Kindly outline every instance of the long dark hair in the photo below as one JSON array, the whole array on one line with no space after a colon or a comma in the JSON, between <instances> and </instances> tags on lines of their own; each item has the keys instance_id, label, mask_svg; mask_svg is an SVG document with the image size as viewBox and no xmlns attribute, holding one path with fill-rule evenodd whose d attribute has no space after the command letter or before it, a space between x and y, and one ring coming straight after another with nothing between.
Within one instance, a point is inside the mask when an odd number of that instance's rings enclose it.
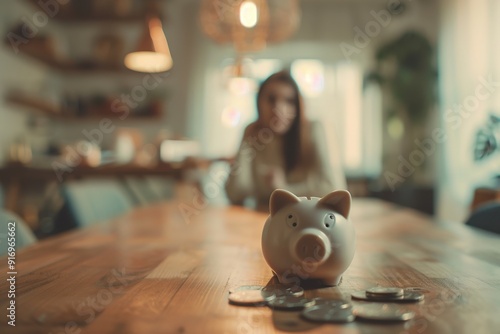
<instances>
[{"instance_id":1,"label":"long dark hair","mask_svg":"<svg viewBox=\"0 0 500 334\"><path fill-rule=\"evenodd\" d=\"M270 83L275 81L284 83L290 85L295 92L294 103L296 115L289 130L284 135L283 153L285 162L285 169L287 173L299 166L301 162L307 163L306 155L307 155L309 143L309 132L308 123L305 117L302 97L297 84L291 75L288 71L280 71L269 76L260 86L257 96L258 116L261 117L261 112L259 106L259 102L266 87Z\"/></svg>"}]
</instances>

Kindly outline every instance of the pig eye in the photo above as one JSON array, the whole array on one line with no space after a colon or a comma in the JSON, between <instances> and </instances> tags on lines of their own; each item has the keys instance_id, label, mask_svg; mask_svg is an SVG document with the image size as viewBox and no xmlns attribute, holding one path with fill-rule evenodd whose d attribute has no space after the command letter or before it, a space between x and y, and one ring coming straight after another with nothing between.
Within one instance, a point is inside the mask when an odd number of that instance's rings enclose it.
<instances>
[{"instance_id":1,"label":"pig eye","mask_svg":"<svg viewBox=\"0 0 500 334\"><path fill-rule=\"evenodd\" d=\"M333 213L327 213L325 216L324 220L324 224L326 228L330 228L334 226L336 221L335 216Z\"/></svg>"},{"instance_id":2,"label":"pig eye","mask_svg":"<svg viewBox=\"0 0 500 334\"><path fill-rule=\"evenodd\" d=\"M296 228L298 225L297 217L296 216L292 214L288 214L287 217L287 222L288 226L293 227L291 228Z\"/></svg>"}]
</instances>

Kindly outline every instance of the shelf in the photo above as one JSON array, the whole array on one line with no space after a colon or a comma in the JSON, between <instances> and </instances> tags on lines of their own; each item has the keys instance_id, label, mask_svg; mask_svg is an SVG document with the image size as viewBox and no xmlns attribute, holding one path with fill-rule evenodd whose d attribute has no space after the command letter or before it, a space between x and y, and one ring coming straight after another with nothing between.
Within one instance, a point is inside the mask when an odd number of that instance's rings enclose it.
<instances>
[{"instance_id":1,"label":"shelf","mask_svg":"<svg viewBox=\"0 0 500 334\"><path fill-rule=\"evenodd\" d=\"M36 60L58 71L73 74L120 74L144 75L147 73L138 72L127 69L125 66L118 65L112 66L105 66L89 62L85 64L83 63L77 63L62 59L59 59L54 56L50 55L50 52L42 52L30 47L26 47L20 44L19 49L21 54ZM6 46L11 49L10 44L6 42Z\"/></svg>"},{"instance_id":2,"label":"shelf","mask_svg":"<svg viewBox=\"0 0 500 334\"><path fill-rule=\"evenodd\" d=\"M51 117L63 117L61 108L49 102L34 98L29 98L19 94L13 93L9 93L6 97L6 102L16 105L28 108L34 113L39 115Z\"/></svg>"},{"instance_id":3,"label":"shelf","mask_svg":"<svg viewBox=\"0 0 500 334\"><path fill-rule=\"evenodd\" d=\"M121 15L117 13L107 12L97 13L92 7L92 3L87 0L81 0L79 1L73 1L65 5L60 5L58 13L52 17L54 20L65 24L92 23L127 23L144 21L147 15L148 7L152 4L161 2L166 0L145 0L139 4L143 5L139 8L128 9L130 13ZM44 10L38 5L39 0L26 0L30 5L37 10ZM113 9L108 7L108 11Z\"/></svg>"},{"instance_id":4,"label":"shelf","mask_svg":"<svg viewBox=\"0 0 500 334\"><path fill-rule=\"evenodd\" d=\"M147 73L139 72L128 69L123 63L123 59L119 60L116 64L102 64L95 60L91 59L80 61L73 61L59 56L55 51L55 42L50 38L43 36L38 36L29 40L29 43L17 45L21 54L36 60L60 72L67 74L116 74L139 75L146 75ZM145 0L141 2L139 7L134 9L130 8L127 10L129 14L120 15L106 12L105 10L117 9L112 7L117 5L108 0L108 4L100 5L106 1L73 0L67 4L59 4L57 13L52 13L51 19L65 24L78 23L90 23L88 24L116 22L119 23L142 22L147 17L146 12L160 3L167 0ZM23 0L35 10L45 12L45 8L40 7L39 0ZM14 51L7 38L3 41L9 50ZM101 13L98 13L99 9L95 9L100 7Z\"/></svg>"},{"instance_id":5,"label":"shelf","mask_svg":"<svg viewBox=\"0 0 500 334\"><path fill-rule=\"evenodd\" d=\"M82 116L76 116L76 112L69 109L64 109L57 105L50 102L16 93L9 93L6 97L6 101L11 104L27 108L34 114L38 115L66 121L79 120L92 120L101 119L105 117L111 118L120 116L120 114L114 114L110 112L105 113L93 112L88 115ZM141 119L146 120L160 119L161 113L155 114L133 114L132 111L126 119L141 120Z\"/></svg>"},{"instance_id":6,"label":"shelf","mask_svg":"<svg viewBox=\"0 0 500 334\"><path fill-rule=\"evenodd\" d=\"M8 36L3 40L4 46L9 49L11 53L18 57L26 57L46 66L51 74L72 75L106 75L111 78L115 74L136 75L143 76L147 74L130 70L125 67L120 56L112 55L114 60L111 64L107 65L92 59L77 61L62 56L57 52L58 48L56 39L39 34L24 44L14 41L16 48L11 43ZM76 0L57 6L57 13L47 13L47 8L40 6L40 0L23 0L27 5L38 11L42 11L51 16L53 20L66 23L79 22L87 22L91 24L97 22L127 22L145 19L146 8L158 1L165 0L123 1L100 1ZM58 103L45 100L43 96L38 97L16 91L8 93L5 97L6 102L22 107L33 114L60 120L85 120L121 117L122 113L113 113L111 106L116 98L112 96L104 97L104 101L75 98L64 98ZM149 103L130 111L126 118L136 120L148 120L161 118L163 101L150 101ZM22 25L18 24L13 31L19 35L22 31ZM109 28L102 26L103 32ZM102 52L94 52L94 54L102 54ZM58 29L65 28L62 24ZM97 15L91 13L102 13ZM116 44L108 41L112 45ZM119 15L120 11L123 15Z\"/></svg>"},{"instance_id":7,"label":"shelf","mask_svg":"<svg viewBox=\"0 0 500 334\"><path fill-rule=\"evenodd\" d=\"M75 15L66 15L64 16L60 15L56 15L54 18L58 21L65 24L92 23L129 23L140 22L144 21L145 15L142 14L130 16L120 16L112 15L106 14L108 15L83 16Z\"/></svg>"}]
</instances>

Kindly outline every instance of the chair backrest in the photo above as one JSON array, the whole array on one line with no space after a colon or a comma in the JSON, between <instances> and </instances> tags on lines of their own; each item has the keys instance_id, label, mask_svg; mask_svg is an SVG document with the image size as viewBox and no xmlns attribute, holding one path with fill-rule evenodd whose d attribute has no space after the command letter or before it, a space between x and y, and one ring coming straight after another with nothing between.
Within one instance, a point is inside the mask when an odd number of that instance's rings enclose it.
<instances>
[{"instance_id":1,"label":"chair backrest","mask_svg":"<svg viewBox=\"0 0 500 334\"><path fill-rule=\"evenodd\" d=\"M15 249L18 250L22 248L32 244L36 242L36 238L31 230L21 218L14 214L6 210L0 208L0 256L6 255L8 253L9 243L10 242L9 238L11 238L13 233L15 236Z\"/></svg>"},{"instance_id":2,"label":"chair backrest","mask_svg":"<svg viewBox=\"0 0 500 334\"><path fill-rule=\"evenodd\" d=\"M83 181L78 181L67 183L62 186L62 195L73 219L78 227L83 227L116 217L128 211L133 205L131 200L127 195L123 188L118 182L111 180L87 180Z\"/></svg>"},{"instance_id":3,"label":"chair backrest","mask_svg":"<svg viewBox=\"0 0 500 334\"><path fill-rule=\"evenodd\" d=\"M492 203L485 204L477 208L471 215L466 222L466 225L473 226L481 229L500 234L500 202L490 202Z\"/></svg>"},{"instance_id":4,"label":"chair backrest","mask_svg":"<svg viewBox=\"0 0 500 334\"><path fill-rule=\"evenodd\" d=\"M156 202L163 201L174 196L175 180L163 177L127 177L122 179L122 183L125 189L130 193L133 198L135 203L139 205L143 205Z\"/></svg>"}]
</instances>

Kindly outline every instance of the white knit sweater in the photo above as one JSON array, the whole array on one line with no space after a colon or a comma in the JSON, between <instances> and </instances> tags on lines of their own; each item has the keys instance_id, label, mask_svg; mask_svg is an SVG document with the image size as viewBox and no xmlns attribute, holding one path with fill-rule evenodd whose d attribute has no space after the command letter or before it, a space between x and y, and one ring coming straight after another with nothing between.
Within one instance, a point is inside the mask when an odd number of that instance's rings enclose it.
<instances>
[{"instance_id":1,"label":"white knit sweater","mask_svg":"<svg viewBox=\"0 0 500 334\"><path fill-rule=\"evenodd\" d=\"M284 145L282 136L273 133L269 129L259 132L251 138L244 138L241 144L230 174L226 183L226 190L229 200L235 204L242 204L248 198L254 198L260 208L267 207L269 198L274 189L267 182L265 176L271 168L277 168L284 169L285 166L282 145ZM325 136L321 124L316 122L310 122L311 129L312 153L315 163L306 168L298 168L286 175L286 184L285 188L298 196L312 196L321 197L336 189L346 189L346 179L340 162L340 154L336 146L328 150ZM330 159L330 157L338 157L339 159Z\"/></svg>"}]
</instances>

